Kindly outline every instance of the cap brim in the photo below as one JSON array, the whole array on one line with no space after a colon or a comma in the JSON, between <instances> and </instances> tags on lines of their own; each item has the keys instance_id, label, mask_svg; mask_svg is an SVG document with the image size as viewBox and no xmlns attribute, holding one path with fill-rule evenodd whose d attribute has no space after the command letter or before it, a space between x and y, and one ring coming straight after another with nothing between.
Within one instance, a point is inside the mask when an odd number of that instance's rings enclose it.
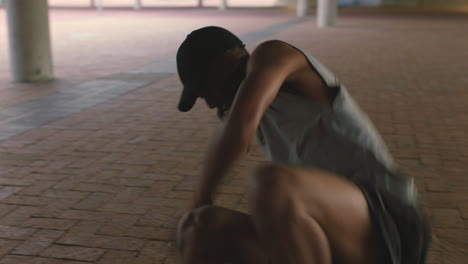
<instances>
[{"instance_id":1,"label":"cap brim","mask_svg":"<svg viewBox=\"0 0 468 264\"><path fill-rule=\"evenodd\" d=\"M189 92L193 90L187 87L184 87L179 103L178 108L180 111L185 112L189 111L194 105L196 101L197 97L197 95L196 95L191 92Z\"/></svg>"}]
</instances>

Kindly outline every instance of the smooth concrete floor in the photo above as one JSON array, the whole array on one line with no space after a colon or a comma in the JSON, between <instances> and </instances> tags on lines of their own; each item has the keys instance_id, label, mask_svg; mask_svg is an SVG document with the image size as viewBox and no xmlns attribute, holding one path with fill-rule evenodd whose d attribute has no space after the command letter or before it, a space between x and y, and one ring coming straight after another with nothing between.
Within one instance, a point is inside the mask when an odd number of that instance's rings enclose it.
<instances>
[{"instance_id":1,"label":"smooth concrete floor","mask_svg":"<svg viewBox=\"0 0 468 264\"><path fill-rule=\"evenodd\" d=\"M462 264L468 261L468 15L460 13L401 9L376 11L371 9L341 10L336 28L317 29L314 16L299 19L291 11L268 9L218 11L206 9L150 9L136 12L132 10L106 10L101 16L95 10L51 10L50 17L56 80L50 83L34 84L17 84L9 82L8 51L6 25L0 22L0 263L113 263L175 263L173 239L175 223L190 201L207 144L217 123L215 115L200 101L190 113L177 113L176 106L181 87L175 72L174 57L178 45L192 29L207 25L221 25L240 35L250 50L263 40L282 39L306 50L333 70L374 122L401 168L415 177L424 206L433 226L433 241L428 264ZM255 151L240 162L220 189L218 204L248 212L246 176L250 168L266 162L261 153ZM0 21L6 21L4 11L0 9Z\"/></svg>"}]
</instances>

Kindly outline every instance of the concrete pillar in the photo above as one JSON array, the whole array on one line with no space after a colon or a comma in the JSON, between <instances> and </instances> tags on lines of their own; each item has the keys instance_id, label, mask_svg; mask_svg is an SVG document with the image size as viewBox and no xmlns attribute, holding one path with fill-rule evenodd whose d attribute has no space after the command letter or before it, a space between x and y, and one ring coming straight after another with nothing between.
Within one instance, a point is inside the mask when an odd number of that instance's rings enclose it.
<instances>
[{"instance_id":1,"label":"concrete pillar","mask_svg":"<svg viewBox=\"0 0 468 264\"><path fill-rule=\"evenodd\" d=\"M220 2L219 8L218 9L222 11L222 10L226 10L227 8L227 0L219 0Z\"/></svg>"},{"instance_id":2,"label":"concrete pillar","mask_svg":"<svg viewBox=\"0 0 468 264\"><path fill-rule=\"evenodd\" d=\"M318 27L326 27L333 26L336 24L337 8L338 10L337 0L318 0L317 7L317 21Z\"/></svg>"},{"instance_id":3,"label":"concrete pillar","mask_svg":"<svg viewBox=\"0 0 468 264\"><path fill-rule=\"evenodd\" d=\"M48 12L48 4L47 0L5 0L6 7L9 33L10 56L12 75L14 81L19 82L30 82L51 80L53 76L52 60L51 51Z\"/></svg>"},{"instance_id":4,"label":"concrete pillar","mask_svg":"<svg viewBox=\"0 0 468 264\"><path fill-rule=\"evenodd\" d=\"M97 8L100 14L101 12L102 14L103 8L103 1L102 0L98 0Z\"/></svg>"},{"instance_id":5,"label":"concrete pillar","mask_svg":"<svg viewBox=\"0 0 468 264\"><path fill-rule=\"evenodd\" d=\"M142 0L135 0L135 4L134 9L136 10L140 10L142 6L141 1Z\"/></svg>"},{"instance_id":6,"label":"concrete pillar","mask_svg":"<svg viewBox=\"0 0 468 264\"><path fill-rule=\"evenodd\" d=\"M308 15L309 7L309 0L297 0L296 8L296 12L297 16L301 17L306 16Z\"/></svg>"}]
</instances>

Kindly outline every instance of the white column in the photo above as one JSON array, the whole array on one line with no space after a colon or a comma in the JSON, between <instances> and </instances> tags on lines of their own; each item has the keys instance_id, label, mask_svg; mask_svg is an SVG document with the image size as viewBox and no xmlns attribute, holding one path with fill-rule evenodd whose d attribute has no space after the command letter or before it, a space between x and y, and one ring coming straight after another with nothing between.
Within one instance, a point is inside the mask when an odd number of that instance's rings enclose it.
<instances>
[{"instance_id":1,"label":"white column","mask_svg":"<svg viewBox=\"0 0 468 264\"><path fill-rule=\"evenodd\" d=\"M103 1L102 0L98 0L98 4L97 8L100 14L101 12L102 14L103 8Z\"/></svg>"},{"instance_id":2,"label":"white column","mask_svg":"<svg viewBox=\"0 0 468 264\"><path fill-rule=\"evenodd\" d=\"M309 0L297 0L296 8L296 12L297 16L301 17L306 16L308 15L309 5Z\"/></svg>"},{"instance_id":3,"label":"white column","mask_svg":"<svg viewBox=\"0 0 468 264\"><path fill-rule=\"evenodd\" d=\"M53 79L53 71L51 51L48 12L48 4L47 0L5 0L7 14L9 37L11 69L13 80L17 82L27 82L44 81Z\"/></svg>"},{"instance_id":4,"label":"white column","mask_svg":"<svg viewBox=\"0 0 468 264\"><path fill-rule=\"evenodd\" d=\"M135 0L135 7L134 5L135 10L140 10L142 5L141 4L141 0Z\"/></svg>"},{"instance_id":5,"label":"white column","mask_svg":"<svg viewBox=\"0 0 468 264\"><path fill-rule=\"evenodd\" d=\"M222 10L226 10L227 8L227 0L219 0L220 2L219 8L217 9Z\"/></svg>"},{"instance_id":6,"label":"white column","mask_svg":"<svg viewBox=\"0 0 468 264\"><path fill-rule=\"evenodd\" d=\"M323 27L334 26L336 22L337 11L338 7L337 4L337 0L318 0L317 11L317 21L318 27Z\"/></svg>"}]
</instances>

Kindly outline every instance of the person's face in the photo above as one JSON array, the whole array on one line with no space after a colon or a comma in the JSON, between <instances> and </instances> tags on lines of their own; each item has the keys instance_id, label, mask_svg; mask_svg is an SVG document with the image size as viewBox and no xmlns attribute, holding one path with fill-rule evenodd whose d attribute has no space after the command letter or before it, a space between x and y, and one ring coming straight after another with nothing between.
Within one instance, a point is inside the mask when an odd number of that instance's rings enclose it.
<instances>
[{"instance_id":1,"label":"person's face","mask_svg":"<svg viewBox=\"0 0 468 264\"><path fill-rule=\"evenodd\" d=\"M239 64L226 64L226 61L218 60L220 61L215 61L208 71L203 88L199 95L200 98L203 98L211 109L218 108L218 110L225 111L231 106L241 80L238 80L243 76L239 76L237 66Z\"/></svg>"},{"instance_id":2,"label":"person's face","mask_svg":"<svg viewBox=\"0 0 468 264\"><path fill-rule=\"evenodd\" d=\"M224 74L221 68L215 66L219 63L215 63L215 65L208 70L202 90L199 95L200 98L204 99L208 106L208 107L212 109L217 107L221 107L224 103L223 96Z\"/></svg>"}]
</instances>

